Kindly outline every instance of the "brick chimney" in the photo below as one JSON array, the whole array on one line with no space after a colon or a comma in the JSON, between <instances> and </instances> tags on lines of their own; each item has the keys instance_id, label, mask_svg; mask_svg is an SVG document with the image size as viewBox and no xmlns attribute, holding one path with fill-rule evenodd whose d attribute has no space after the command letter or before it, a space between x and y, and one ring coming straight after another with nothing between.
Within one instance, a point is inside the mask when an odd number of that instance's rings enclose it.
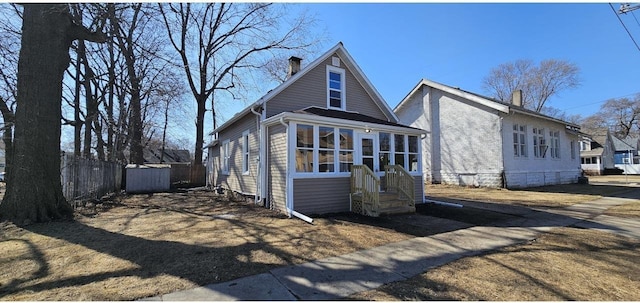
<instances>
[{"instance_id":1,"label":"brick chimney","mask_svg":"<svg viewBox=\"0 0 640 303\"><path fill-rule=\"evenodd\" d=\"M511 103L515 106L522 106L522 90L518 89L512 92L512 98Z\"/></svg>"},{"instance_id":2,"label":"brick chimney","mask_svg":"<svg viewBox=\"0 0 640 303\"><path fill-rule=\"evenodd\" d=\"M301 67L301 60L303 59L293 56L292 55L289 59L289 67L287 77L287 79L291 77L300 71Z\"/></svg>"}]
</instances>

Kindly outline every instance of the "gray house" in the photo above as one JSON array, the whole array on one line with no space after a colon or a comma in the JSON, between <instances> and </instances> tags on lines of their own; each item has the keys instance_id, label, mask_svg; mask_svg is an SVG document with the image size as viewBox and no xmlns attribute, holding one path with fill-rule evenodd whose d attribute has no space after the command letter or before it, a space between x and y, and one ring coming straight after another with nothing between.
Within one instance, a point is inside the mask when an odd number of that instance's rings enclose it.
<instances>
[{"instance_id":1,"label":"gray house","mask_svg":"<svg viewBox=\"0 0 640 303\"><path fill-rule=\"evenodd\" d=\"M289 76L286 81L212 131L212 142L208 145L207 182L209 186L222 188L254 197L259 204L302 218L315 214L350 211L371 215L415 210L414 202L423 202L420 141L426 136L423 130L399 124L398 119L341 43L301 69L301 58L290 58ZM384 197L391 192L396 198Z\"/></svg>"}]
</instances>

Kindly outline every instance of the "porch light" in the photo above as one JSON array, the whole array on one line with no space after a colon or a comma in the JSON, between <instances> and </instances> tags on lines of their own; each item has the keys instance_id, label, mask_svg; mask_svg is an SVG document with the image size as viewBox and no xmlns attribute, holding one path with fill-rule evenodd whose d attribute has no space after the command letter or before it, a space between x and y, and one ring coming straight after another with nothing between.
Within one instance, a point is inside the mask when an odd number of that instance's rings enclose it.
<instances>
[{"instance_id":1,"label":"porch light","mask_svg":"<svg viewBox=\"0 0 640 303\"><path fill-rule=\"evenodd\" d=\"M372 130L368 127L365 127L365 131L366 133L370 133L371 131Z\"/></svg>"}]
</instances>

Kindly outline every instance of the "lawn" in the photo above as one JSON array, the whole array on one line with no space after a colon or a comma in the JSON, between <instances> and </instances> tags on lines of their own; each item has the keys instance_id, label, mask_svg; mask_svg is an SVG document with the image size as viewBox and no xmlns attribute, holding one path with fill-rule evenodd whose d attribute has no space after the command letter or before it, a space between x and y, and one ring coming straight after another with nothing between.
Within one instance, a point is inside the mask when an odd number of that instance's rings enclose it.
<instances>
[{"instance_id":1,"label":"lawn","mask_svg":"<svg viewBox=\"0 0 640 303\"><path fill-rule=\"evenodd\" d=\"M371 218L348 214L338 214L314 219L314 225L256 206L250 201L238 201L206 191L180 191L171 193L121 196L79 209L74 221L45 223L19 227L6 222L0 224L0 300L18 301L69 300L133 300L262 273L274 268L348 253L414 237L450 231L450 226L428 224L428 218L418 214L410 216L416 225L405 217ZM560 229L551 234L541 236L537 242L519 249L509 248L479 258L491 258L482 262L465 259L444 266L440 275L422 278L437 284L425 284L420 293L405 293L406 285L398 288L388 285L371 294L361 294L353 299L382 299L395 300L426 299L425 293L436 292L435 299L457 298L507 300L512 297L495 298L485 294L495 291L480 282L505 284L504 289L508 291L509 281L517 281L513 272L505 272L510 279L500 278L502 274L489 266L521 269L528 264L543 262L544 256L556 256L567 261L561 264L551 260L550 267L529 266L533 272L523 272L521 279L529 279L529 284L523 284L533 292L545 268L558 269L549 273L558 276L564 269L574 277L589 278L589 283L595 283L593 270L615 282L619 295L603 292L600 287L583 290L605 300L638 299L626 295L629 285L638 288L636 275L623 280L628 271L639 272L637 265L628 263L627 256L638 257L638 243L599 232ZM500 200L506 203L529 203L546 200L553 204L551 196L576 202L590 200L603 195L615 195L621 187L594 187L590 193L577 196L554 187L517 191L457 188L446 188L452 194L480 192L490 201ZM509 215L464 207L472 212L465 217L483 217L468 224L487 225L494 221L509 220ZM565 298L592 299L565 292L563 288L576 282L569 279L557 286L563 296L532 295L531 298L561 300ZM610 263L609 267L599 265L588 260L599 260ZM555 243L563 238L567 245ZM473 271L483 279L473 278ZM408 281L421 281L419 276ZM619 214L631 212L623 208ZM439 291L443 284L447 291ZM452 289L466 289L456 293ZM581 267L575 264L590 264Z\"/></svg>"}]
</instances>

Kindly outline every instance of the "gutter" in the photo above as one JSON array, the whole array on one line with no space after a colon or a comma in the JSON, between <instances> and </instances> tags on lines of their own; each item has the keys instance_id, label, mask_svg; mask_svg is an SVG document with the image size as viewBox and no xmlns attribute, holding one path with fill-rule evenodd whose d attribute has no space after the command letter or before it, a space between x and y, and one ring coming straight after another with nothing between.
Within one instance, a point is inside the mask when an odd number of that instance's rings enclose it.
<instances>
[{"instance_id":1,"label":"gutter","mask_svg":"<svg viewBox=\"0 0 640 303\"><path fill-rule=\"evenodd\" d=\"M286 208L289 218L294 216L306 222L311 224L313 223L313 219L303 214L293 210L294 208L293 203L293 199L289 197L288 193L286 194L287 200L285 204ZM287 170L286 186L287 192L291 188L292 184L290 184L289 171L290 167L289 166L289 159L287 159L286 172ZM289 125L284 122L284 117L279 117L281 118L277 121L285 127L287 140L289 135Z\"/></svg>"},{"instance_id":2,"label":"gutter","mask_svg":"<svg viewBox=\"0 0 640 303\"><path fill-rule=\"evenodd\" d=\"M255 199L254 203L258 205L262 198L260 188L262 187L261 176L261 156L260 158L262 148L262 144L264 140L263 135L260 128L262 115L254 110L252 105L249 110L256 116L256 131L258 135L258 155L257 159L256 159L258 163L257 167L256 186Z\"/></svg>"}]
</instances>

